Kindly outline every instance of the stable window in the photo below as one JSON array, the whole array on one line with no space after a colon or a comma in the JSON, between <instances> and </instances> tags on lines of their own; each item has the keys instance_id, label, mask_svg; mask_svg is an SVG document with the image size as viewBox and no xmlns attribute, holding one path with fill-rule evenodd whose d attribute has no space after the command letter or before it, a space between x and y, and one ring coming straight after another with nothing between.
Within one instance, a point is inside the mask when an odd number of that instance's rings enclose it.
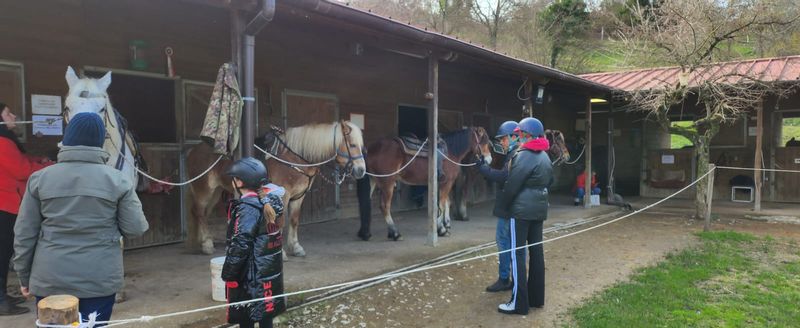
<instances>
[{"instance_id":1,"label":"stable window","mask_svg":"<svg viewBox=\"0 0 800 328\"><path fill-rule=\"evenodd\" d=\"M693 120L672 120L670 123L671 128L670 131L670 149L678 149L689 148L694 146L692 140L691 140L682 134L676 132L676 130L684 130L684 131L696 133L696 128Z\"/></svg>"},{"instance_id":2,"label":"stable window","mask_svg":"<svg viewBox=\"0 0 800 328\"><path fill-rule=\"evenodd\" d=\"M791 113L783 113L784 117L782 117L781 121L781 127L780 134L781 138L779 143L779 147L800 147L800 112L793 112Z\"/></svg>"},{"instance_id":3,"label":"stable window","mask_svg":"<svg viewBox=\"0 0 800 328\"><path fill-rule=\"evenodd\" d=\"M24 70L23 65L19 63L0 61L0 102L5 103L16 116L18 121L23 121L27 119L26 112L24 81ZM25 131L30 128L24 125L20 125L16 130L20 137L20 140L24 142L26 134Z\"/></svg>"},{"instance_id":4,"label":"stable window","mask_svg":"<svg viewBox=\"0 0 800 328\"><path fill-rule=\"evenodd\" d=\"M153 74L112 70L112 82L107 92L113 107L127 120L129 129L135 134L137 141L145 143L178 143L178 128L176 123L175 80ZM109 70L100 68L87 68L84 73L87 77L100 78Z\"/></svg>"}]
</instances>

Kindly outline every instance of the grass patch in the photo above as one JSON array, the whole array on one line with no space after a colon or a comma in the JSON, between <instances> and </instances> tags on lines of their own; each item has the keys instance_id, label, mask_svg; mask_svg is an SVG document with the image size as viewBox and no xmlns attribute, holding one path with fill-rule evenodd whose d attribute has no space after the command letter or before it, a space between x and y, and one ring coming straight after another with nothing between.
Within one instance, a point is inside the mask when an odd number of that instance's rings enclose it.
<instances>
[{"instance_id":1,"label":"grass patch","mask_svg":"<svg viewBox=\"0 0 800 328\"><path fill-rule=\"evenodd\" d=\"M583 305L571 311L576 326L581 327L788 327L800 325L800 312L797 307L800 302L800 259L796 250L770 238L758 238L751 235L733 232L711 232L697 234L703 243L698 247L667 256L666 260L654 266L638 270L629 282L620 283L595 296Z\"/></svg>"}]
</instances>

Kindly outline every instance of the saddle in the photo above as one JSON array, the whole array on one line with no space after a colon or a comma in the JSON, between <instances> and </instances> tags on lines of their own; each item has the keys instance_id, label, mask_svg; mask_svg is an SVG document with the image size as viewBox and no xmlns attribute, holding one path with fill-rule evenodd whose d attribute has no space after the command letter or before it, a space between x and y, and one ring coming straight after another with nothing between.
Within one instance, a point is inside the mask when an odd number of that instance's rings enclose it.
<instances>
[{"instance_id":1,"label":"saddle","mask_svg":"<svg viewBox=\"0 0 800 328\"><path fill-rule=\"evenodd\" d=\"M426 143L424 148L420 152L424 140L420 140L416 135L410 133L394 138L398 140L403 147L403 151L410 156L414 156L419 151L418 157L427 158L430 156L429 145ZM446 142L442 139L440 135L437 139L437 143L438 147L442 152L447 153L447 146Z\"/></svg>"}]
</instances>

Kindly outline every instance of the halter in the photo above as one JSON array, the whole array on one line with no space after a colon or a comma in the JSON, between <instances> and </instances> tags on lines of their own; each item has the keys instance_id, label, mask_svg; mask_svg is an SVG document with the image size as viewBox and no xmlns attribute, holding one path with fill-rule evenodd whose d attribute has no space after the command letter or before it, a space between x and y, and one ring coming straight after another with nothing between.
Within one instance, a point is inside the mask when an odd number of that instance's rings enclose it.
<instances>
[{"instance_id":1,"label":"halter","mask_svg":"<svg viewBox=\"0 0 800 328\"><path fill-rule=\"evenodd\" d=\"M337 157L343 157L347 159L347 161L344 166L345 172L345 176L351 173L354 165L354 161L360 159L364 158L363 151L361 155L353 156L350 147L351 143L350 136L352 129L346 133L344 126L344 122L340 121L337 125L334 126L333 139L333 144L336 151ZM343 140L347 153L340 151L336 144L336 131L339 125L342 125L342 132Z\"/></svg>"}]
</instances>

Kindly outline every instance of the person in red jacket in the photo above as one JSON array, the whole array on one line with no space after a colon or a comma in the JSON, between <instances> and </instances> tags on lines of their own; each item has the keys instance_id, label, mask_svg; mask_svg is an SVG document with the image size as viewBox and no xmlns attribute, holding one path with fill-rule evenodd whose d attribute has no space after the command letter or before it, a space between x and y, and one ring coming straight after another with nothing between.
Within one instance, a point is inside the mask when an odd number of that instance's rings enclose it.
<instances>
[{"instance_id":1,"label":"person in red jacket","mask_svg":"<svg viewBox=\"0 0 800 328\"><path fill-rule=\"evenodd\" d=\"M575 194L574 205L576 206L580 205L583 200L585 193L585 170L582 170L578 176L576 180L576 186L574 190ZM591 195L601 195L601 189L597 187L598 183L597 180L597 176L596 172L592 169L591 188Z\"/></svg>"},{"instance_id":2,"label":"person in red jacket","mask_svg":"<svg viewBox=\"0 0 800 328\"><path fill-rule=\"evenodd\" d=\"M11 111L6 104L0 102L2 121L0 125L0 316L21 314L29 311L27 308L16 305L24 302L25 298L12 297L6 294L9 264L13 251L13 230L17 215L28 177L34 172L50 164L50 159L28 156L14 132L16 117Z\"/></svg>"}]
</instances>

